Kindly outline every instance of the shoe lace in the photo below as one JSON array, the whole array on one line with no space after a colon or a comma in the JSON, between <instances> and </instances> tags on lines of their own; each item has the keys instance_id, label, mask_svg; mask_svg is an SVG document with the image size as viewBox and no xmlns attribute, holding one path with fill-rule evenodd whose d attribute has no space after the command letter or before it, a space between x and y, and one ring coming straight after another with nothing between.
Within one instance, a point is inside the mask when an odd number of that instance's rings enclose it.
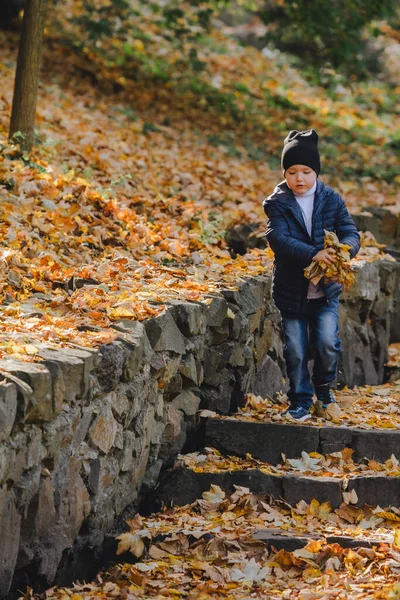
<instances>
[{"instance_id":1,"label":"shoe lace","mask_svg":"<svg viewBox=\"0 0 400 600\"><path fill-rule=\"evenodd\" d=\"M331 389L327 390L322 390L318 392L317 397L318 400L325 404L331 403L335 401L333 394Z\"/></svg>"}]
</instances>

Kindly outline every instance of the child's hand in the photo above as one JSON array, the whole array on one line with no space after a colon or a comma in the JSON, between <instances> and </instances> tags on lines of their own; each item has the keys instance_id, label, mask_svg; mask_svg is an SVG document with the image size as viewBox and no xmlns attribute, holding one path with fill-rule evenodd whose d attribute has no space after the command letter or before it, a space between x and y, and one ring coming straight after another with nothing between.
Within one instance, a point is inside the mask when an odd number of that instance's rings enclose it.
<instances>
[{"instance_id":1,"label":"child's hand","mask_svg":"<svg viewBox=\"0 0 400 600\"><path fill-rule=\"evenodd\" d=\"M336 253L334 249L329 247L319 251L313 258L312 261L322 261L328 264L332 264L336 262L335 261Z\"/></svg>"}]
</instances>

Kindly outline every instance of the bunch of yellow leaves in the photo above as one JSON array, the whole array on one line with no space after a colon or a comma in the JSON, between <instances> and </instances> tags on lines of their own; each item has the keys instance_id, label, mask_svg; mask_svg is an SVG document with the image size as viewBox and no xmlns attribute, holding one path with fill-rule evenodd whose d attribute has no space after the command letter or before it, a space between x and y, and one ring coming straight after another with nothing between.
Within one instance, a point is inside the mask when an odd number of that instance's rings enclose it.
<instances>
[{"instance_id":1,"label":"bunch of yellow leaves","mask_svg":"<svg viewBox=\"0 0 400 600\"><path fill-rule=\"evenodd\" d=\"M355 276L350 264L350 245L342 244L335 233L330 231L324 230L324 248L332 248L335 252L335 262L331 264L321 261L312 261L310 265L304 269L304 273L305 277L311 280L316 286L323 277L327 279L341 283L346 290L354 283Z\"/></svg>"}]
</instances>

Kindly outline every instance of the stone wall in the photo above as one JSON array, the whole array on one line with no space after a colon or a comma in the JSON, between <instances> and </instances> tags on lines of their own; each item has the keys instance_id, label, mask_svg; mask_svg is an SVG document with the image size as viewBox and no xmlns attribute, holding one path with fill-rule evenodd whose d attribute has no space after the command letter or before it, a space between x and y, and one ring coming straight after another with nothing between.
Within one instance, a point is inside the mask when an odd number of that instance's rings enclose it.
<instances>
[{"instance_id":1,"label":"stone wall","mask_svg":"<svg viewBox=\"0 0 400 600\"><path fill-rule=\"evenodd\" d=\"M146 322L121 321L116 326L119 336L115 342L95 350L78 348L55 351L42 348L42 363L25 363L10 359L0 361L0 492L0 596L5 596L11 587L22 589L29 583L46 587L66 576L78 577L71 565L83 564L84 552L92 565L105 536L128 509L133 511L141 497L154 488L161 468L168 465L194 435L198 406L226 414L241 402L246 391L266 395L285 388L279 318L270 296L270 276L244 280L236 291L229 290L208 297L205 303L174 301L157 317ZM344 295L341 310L343 353L339 378L350 385L382 382L390 333L395 289L399 289L399 264L383 261L361 266L353 290Z\"/></svg>"},{"instance_id":2,"label":"stone wall","mask_svg":"<svg viewBox=\"0 0 400 600\"><path fill-rule=\"evenodd\" d=\"M370 231L380 243L385 244L394 251L400 252L400 213L399 208L394 205L393 206L381 207L373 206L366 208L361 213L353 213L352 216L359 230L364 231Z\"/></svg>"}]
</instances>

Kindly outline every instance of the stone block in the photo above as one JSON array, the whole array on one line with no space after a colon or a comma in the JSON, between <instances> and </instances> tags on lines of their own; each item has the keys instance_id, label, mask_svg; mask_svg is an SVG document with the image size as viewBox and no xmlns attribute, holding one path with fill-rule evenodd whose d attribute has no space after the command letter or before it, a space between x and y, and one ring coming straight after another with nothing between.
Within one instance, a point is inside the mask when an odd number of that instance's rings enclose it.
<instances>
[{"instance_id":1,"label":"stone block","mask_svg":"<svg viewBox=\"0 0 400 600\"><path fill-rule=\"evenodd\" d=\"M153 420L150 433L150 441L151 449L150 456L157 456L159 449L163 436L165 427L165 423L163 421L159 421Z\"/></svg>"},{"instance_id":2,"label":"stone block","mask_svg":"<svg viewBox=\"0 0 400 600\"><path fill-rule=\"evenodd\" d=\"M81 527L83 522L88 516L91 510L91 503L88 491L80 474L81 468L81 458L74 456L69 456L54 474L55 502L55 507L60 534L60 538L57 550L62 552L66 547L71 547Z\"/></svg>"},{"instance_id":3,"label":"stone block","mask_svg":"<svg viewBox=\"0 0 400 600\"><path fill-rule=\"evenodd\" d=\"M165 310L158 316L145 322L145 329L153 349L158 352L170 351L181 355L185 354L185 339L175 322L171 313L169 310Z\"/></svg>"},{"instance_id":4,"label":"stone block","mask_svg":"<svg viewBox=\"0 0 400 600\"><path fill-rule=\"evenodd\" d=\"M116 341L110 344L102 345L100 348L100 354L101 358L99 364L95 370L95 374L103 391L109 392L116 388L120 381L122 380L128 351L124 347L123 343L119 341Z\"/></svg>"},{"instance_id":5,"label":"stone block","mask_svg":"<svg viewBox=\"0 0 400 600\"><path fill-rule=\"evenodd\" d=\"M370 303L374 302L378 298L380 291L380 286L379 267L375 262L369 263L365 262L359 264L357 263L355 267L356 273L355 281L352 287L347 291L342 293L342 301L348 303L358 303L361 301L366 301Z\"/></svg>"},{"instance_id":6,"label":"stone block","mask_svg":"<svg viewBox=\"0 0 400 600\"><path fill-rule=\"evenodd\" d=\"M266 319L263 323L260 332L256 335L254 339L254 343L255 355L257 362L262 362L267 354L273 349L277 346L281 348L280 334L280 330L278 330L272 321Z\"/></svg>"},{"instance_id":7,"label":"stone block","mask_svg":"<svg viewBox=\"0 0 400 600\"><path fill-rule=\"evenodd\" d=\"M179 468L166 472L168 473L164 480L160 482L159 486L152 499L149 499L149 510L158 510L163 506L169 507L172 506L182 506L193 503L196 499L201 498L201 494L209 489L212 483L219 485L223 482L224 473L204 473L198 474L186 468Z\"/></svg>"},{"instance_id":8,"label":"stone block","mask_svg":"<svg viewBox=\"0 0 400 600\"><path fill-rule=\"evenodd\" d=\"M199 360L196 360L195 356L190 352L183 357L179 367L179 373L191 383L195 385L200 385L201 383L202 366Z\"/></svg>"},{"instance_id":9,"label":"stone block","mask_svg":"<svg viewBox=\"0 0 400 600\"><path fill-rule=\"evenodd\" d=\"M34 526L36 534L40 538L45 538L51 536L56 523L56 512L54 502L54 486L52 477L41 477L38 498L38 508L36 513Z\"/></svg>"},{"instance_id":10,"label":"stone block","mask_svg":"<svg viewBox=\"0 0 400 600\"><path fill-rule=\"evenodd\" d=\"M219 296L213 296L207 304L207 314L206 312L207 323L209 327L222 327L223 322L227 319L228 305L227 301L223 298Z\"/></svg>"},{"instance_id":11,"label":"stone block","mask_svg":"<svg viewBox=\"0 0 400 600\"><path fill-rule=\"evenodd\" d=\"M252 333L260 329L262 318L264 314L264 306L257 311L249 316L249 332Z\"/></svg>"},{"instance_id":12,"label":"stone block","mask_svg":"<svg viewBox=\"0 0 400 600\"><path fill-rule=\"evenodd\" d=\"M240 486L249 488L252 493L279 499L283 497L282 478L278 476L266 474L257 469L248 469L244 470L233 471L225 473L223 484L223 489L227 491L230 494L235 491L235 486Z\"/></svg>"},{"instance_id":13,"label":"stone block","mask_svg":"<svg viewBox=\"0 0 400 600\"><path fill-rule=\"evenodd\" d=\"M49 370L52 376L53 384L54 410L55 414L59 414L62 408L63 402L72 403L78 398L82 398L87 394L89 387L89 374L85 368L85 364L83 360L65 350L41 349L39 353L42 358L44 363Z\"/></svg>"},{"instance_id":14,"label":"stone block","mask_svg":"<svg viewBox=\"0 0 400 600\"><path fill-rule=\"evenodd\" d=\"M16 417L17 411L17 388L15 383L4 381L0 384L0 442L2 442L10 436Z\"/></svg>"},{"instance_id":15,"label":"stone block","mask_svg":"<svg viewBox=\"0 0 400 600\"><path fill-rule=\"evenodd\" d=\"M269 529L258 530L252 537L256 540L264 542L268 549L273 548L278 551L282 549L286 550L288 552L292 552L305 546L314 539L318 539L317 536L296 534L295 532L289 532L282 529L273 528Z\"/></svg>"},{"instance_id":16,"label":"stone block","mask_svg":"<svg viewBox=\"0 0 400 600\"><path fill-rule=\"evenodd\" d=\"M148 403L143 405L133 424L133 427L137 435L144 438L145 442L145 446L149 446L150 442L152 428L155 420L155 408Z\"/></svg>"},{"instance_id":17,"label":"stone block","mask_svg":"<svg viewBox=\"0 0 400 600\"><path fill-rule=\"evenodd\" d=\"M358 498L357 505L362 507L366 504L374 507L379 505L383 508L391 506L397 507L400 506L400 482L398 477L387 477L378 475L376 476L366 476L349 479L347 491L355 490Z\"/></svg>"},{"instance_id":18,"label":"stone block","mask_svg":"<svg viewBox=\"0 0 400 600\"><path fill-rule=\"evenodd\" d=\"M183 412L185 416L194 416L197 412L200 402L200 398L190 390L183 390L179 395L175 397L171 403L171 406Z\"/></svg>"},{"instance_id":19,"label":"stone block","mask_svg":"<svg viewBox=\"0 0 400 600\"><path fill-rule=\"evenodd\" d=\"M181 355L170 352L165 352L162 356L163 366L158 372L159 387L163 389L173 381L178 373L178 369L180 365L181 361ZM173 389L169 390L173 392Z\"/></svg>"},{"instance_id":20,"label":"stone block","mask_svg":"<svg viewBox=\"0 0 400 600\"><path fill-rule=\"evenodd\" d=\"M0 529L1 533L0 554L0 597L4 597L9 592L11 585L18 555L19 546L21 517L16 507L14 495L12 490L7 490L6 486L0 488Z\"/></svg>"},{"instance_id":21,"label":"stone block","mask_svg":"<svg viewBox=\"0 0 400 600\"><path fill-rule=\"evenodd\" d=\"M396 288L396 284L398 284L398 279L400 272L400 262L393 262L386 260L380 260L378 263L381 291L385 294L393 294Z\"/></svg>"},{"instance_id":22,"label":"stone block","mask_svg":"<svg viewBox=\"0 0 400 600\"><path fill-rule=\"evenodd\" d=\"M286 392L288 388L288 384L285 379L282 372L281 366L276 357L275 359L268 355L256 366L255 376L253 374L254 381L252 388L253 394L260 395L263 397L270 396L272 397L275 392ZM252 389L246 386L244 389Z\"/></svg>"},{"instance_id":23,"label":"stone block","mask_svg":"<svg viewBox=\"0 0 400 600\"><path fill-rule=\"evenodd\" d=\"M339 327L342 344L342 350L339 362L339 373L338 380L350 387L367 384L376 385L380 383L383 373L378 373L372 346L374 342L374 333L369 324L363 324L347 317L345 307L339 312Z\"/></svg>"},{"instance_id":24,"label":"stone block","mask_svg":"<svg viewBox=\"0 0 400 600\"><path fill-rule=\"evenodd\" d=\"M50 372L47 368L38 364L30 363L26 363L12 359L0 359L0 369L8 373L13 377L12 381L17 384L18 394L17 393L18 407L17 411L26 422L33 422L50 421L54 419L54 415L52 393L52 384ZM18 379L27 385L18 384Z\"/></svg>"},{"instance_id":25,"label":"stone block","mask_svg":"<svg viewBox=\"0 0 400 600\"><path fill-rule=\"evenodd\" d=\"M162 382L158 382L162 385L158 385L162 391L167 401L181 392L183 388L183 383L182 376L177 372L172 378L166 385L167 386L163 387Z\"/></svg>"},{"instance_id":26,"label":"stone block","mask_svg":"<svg viewBox=\"0 0 400 600\"><path fill-rule=\"evenodd\" d=\"M91 497L91 501L93 508L87 522L90 529L94 533L96 528L103 533L111 528L116 517L115 512L115 487L117 483L120 471L120 467L117 457L109 455L99 457L98 470L98 477L95 494Z\"/></svg>"},{"instance_id":27,"label":"stone block","mask_svg":"<svg viewBox=\"0 0 400 600\"><path fill-rule=\"evenodd\" d=\"M124 439L124 444L122 456L121 461L121 471L127 472L131 470L134 464L134 459L140 455L143 449L143 440L137 436L131 431L124 431L123 435Z\"/></svg>"},{"instance_id":28,"label":"stone block","mask_svg":"<svg viewBox=\"0 0 400 600\"><path fill-rule=\"evenodd\" d=\"M208 332L208 345L215 346L220 344L229 339L230 335L230 322L227 318L220 326L216 327L210 326Z\"/></svg>"},{"instance_id":29,"label":"stone block","mask_svg":"<svg viewBox=\"0 0 400 600\"><path fill-rule=\"evenodd\" d=\"M166 419L165 426L161 441L161 445L159 455L160 460L167 462L173 457L175 457L181 450L186 439L186 429L184 423L184 417L183 412L173 406L165 406Z\"/></svg>"},{"instance_id":30,"label":"stone block","mask_svg":"<svg viewBox=\"0 0 400 600\"><path fill-rule=\"evenodd\" d=\"M282 548L289 552L302 548L307 545L310 541L321 539L321 536L309 533L305 534L300 534L294 531L276 528L267 528L269 529L258 530L253 536L254 539L262 541L266 544L268 548L274 548L278 551ZM324 536L328 544L337 544L343 548L371 548L380 544L379 538L358 538L343 536L329 536Z\"/></svg>"},{"instance_id":31,"label":"stone block","mask_svg":"<svg viewBox=\"0 0 400 600\"><path fill-rule=\"evenodd\" d=\"M262 277L253 277L255 278L248 279L242 284L240 286L238 290L222 290L221 294L225 297L227 301L238 305L246 316L257 312L261 308L264 306L267 287L267 279Z\"/></svg>"},{"instance_id":32,"label":"stone block","mask_svg":"<svg viewBox=\"0 0 400 600\"><path fill-rule=\"evenodd\" d=\"M127 396L125 392L120 390L110 392L109 397L109 401L111 404L114 413L117 417L121 417L125 416L128 412L130 408L130 403Z\"/></svg>"},{"instance_id":33,"label":"stone block","mask_svg":"<svg viewBox=\"0 0 400 600\"><path fill-rule=\"evenodd\" d=\"M81 442L83 437L78 434L86 435L93 409L88 408L89 414L87 417L83 417L81 407L67 407L68 409L61 412L52 423L47 423L42 426L43 440L43 445L46 450L46 455L45 460L53 464L55 469L60 467L60 463L64 460L65 449L73 445L78 446ZM80 423L83 418L82 429L80 429Z\"/></svg>"},{"instance_id":34,"label":"stone block","mask_svg":"<svg viewBox=\"0 0 400 600\"><path fill-rule=\"evenodd\" d=\"M124 381L130 381L137 375L144 365L150 361L153 355L153 351L144 326L140 321L122 320L115 323L112 327L121 333L119 340L128 345L128 350L123 373L123 377Z\"/></svg>"},{"instance_id":35,"label":"stone block","mask_svg":"<svg viewBox=\"0 0 400 600\"><path fill-rule=\"evenodd\" d=\"M286 501L293 506L302 500L309 503L316 498L320 503L325 502L329 502L332 508L338 508L342 502L342 493L341 480L327 477L313 477L290 475L286 475L282 478L283 496Z\"/></svg>"},{"instance_id":36,"label":"stone block","mask_svg":"<svg viewBox=\"0 0 400 600\"><path fill-rule=\"evenodd\" d=\"M326 454L340 451L347 447L352 447L353 432L350 428L332 427L320 427L320 447L319 452Z\"/></svg>"},{"instance_id":37,"label":"stone block","mask_svg":"<svg viewBox=\"0 0 400 600\"><path fill-rule=\"evenodd\" d=\"M128 383L121 388L121 393L125 393L129 403L129 409L124 419L124 424L125 428L128 428L131 422L137 418L144 406L152 403L152 399L153 393L151 387L151 380L149 376L144 374L141 374L132 381ZM156 402L158 395L158 390L154 392L154 402Z\"/></svg>"},{"instance_id":38,"label":"stone block","mask_svg":"<svg viewBox=\"0 0 400 600\"><path fill-rule=\"evenodd\" d=\"M236 380L235 376L231 369L225 368L220 371L219 375L218 384L211 386L203 384L200 389L200 395L202 399L202 405L211 410L214 410L222 414L228 414L230 410L232 394L235 388Z\"/></svg>"},{"instance_id":39,"label":"stone block","mask_svg":"<svg viewBox=\"0 0 400 600\"><path fill-rule=\"evenodd\" d=\"M28 435L24 432L21 431L14 434L7 442L0 445L0 482L15 484L21 477L27 466L27 448L29 441Z\"/></svg>"},{"instance_id":40,"label":"stone block","mask_svg":"<svg viewBox=\"0 0 400 600\"><path fill-rule=\"evenodd\" d=\"M250 317L248 317L241 311L236 307L235 317L229 320L229 339L237 341L242 345L246 343L251 338L250 323Z\"/></svg>"},{"instance_id":41,"label":"stone block","mask_svg":"<svg viewBox=\"0 0 400 600\"><path fill-rule=\"evenodd\" d=\"M36 466L36 467L24 472L14 486L16 501L17 506L25 518L26 518L29 505L33 497L38 493L41 473L41 466Z\"/></svg>"},{"instance_id":42,"label":"stone block","mask_svg":"<svg viewBox=\"0 0 400 600\"><path fill-rule=\"evenodd\" d=\"M185 337L189 337L200 334L200 335L206 333L207 323L206 309L205 304L194 302L175 300L170 300L168 303L169 309L179 329Z\"/></svg>"},{"instance_id":43,"label":"stone block","mask_svg":"<svg viewBox=\"0 0 400 600\"><path fill-rule=\"evenodd\" d=\"M156 501L158 506L169 506L176 505L180 506L192 503L197 499L201 498L203 492L210 489L211 484L217 485L228 494L234 493L236 486L248 487L252 493L278 498L282 498L282 491L281 478L277 476L267 475L256 469L251 469L240 471L232 471L217 473L196 473L184 467L175 469L166 473L157 490L156 495Z\"/></svg>"},{"instance_id":44,"label":"stone block","mask_svg":"<svg viewBox=\"0 0 400 600\"><path fill-rule=\"evenodd\" d=\"M45 450L42 444L42 440L43 436L41 428L37 426L30 426L25 428L25 431L27 435L26 446L26 468L30 469L39 465L44 457L45 455Z\"/></svg>"},{"instance_id":45,"label":"stone block","mask_svg":"<svg viewBox=\"0 0 400 600\"><path fill-rule=\"evenodd\" d=\"M232 350L228 363L231 367L241 367L245 366L246 362L245 353L244 354L244 349L241 344L235 343L232 349Z\"/></svg>"},{"instance_id":46,"label":"stone block","mask_svg":"<svg viewBox=\"0 0 400 600\"><path fill-rule=\"evenodd\" d=\"M97 368L100 362L101 358L100 352L98 348L83 347L73 344L68 349L68 354L77 358L84 361L85 369L89 372Z\"/></svg>"},{"instance_id":47,"label":"stone block","mask_svg":"<svg viewBox=\"0 0 400 600\"><path fill-rule=\"evenodd\" d=\"M377 460L379 462L383 462L390 458L392 454L400 458L400 430L363 430L353 429L353 435L352 446L354 449L354 459L360 459L365 458Z\"/></svg>"},{"instance_id":48,"label":"stone block","mask_svg":"<svg viewBox=\"0 0 400 600\"><path fill-rule=\"evenodd\" d=\"M218 349L211 346L206 350L204 360L203 366L204 372L204 383L208 385L218 385L222 380L222 375L220 370L221 364L221 356Z\"/></svg>"},{"instance_id":49,"label":"stone block","mask_svg":"<svg viewBox=\"0 0 400 600\"><path fill-rule=\"evenodd\" d=\"M147 466L143 479L141 483L141 493L145 494L154 489L157 483L161 469L163 465L163 460L160 459L155 461L151 466Z\"/></svg>"},{"instance_id":50,"label":"stone block","mask_svg":"<svg viewBox=\"0 0 400 600\"><path fill-rule=\"evenodd\" d=\"M380 229L383 235L395 243L398 242L398 238L400 234L400 220L399 215L394 213L389 210L385 210L381 215L381 224Z\"/></svg>"},{"instance_id":51,"label":"stone block","mask_svg":"<svg viewBox=\"0 0 400 600\"><path fill-rule=\"evenodd\" d=\"M14 481L11 476L14 471L14 467L16 460L16 449L12 448L7 444L0 444L0 487L8 481ZM19 473L17 478L19 477L21 473Z\"/></svg>"},{"instance_id":52,"label":"stone block","mask_svg":"<svg viewBox=\"0 0 400 600\"><path fill-rule=\"evenodd\" d=\"M101 408L99 413L90 427L89 432L89 439L94 446L99 449L105 454L109 453L114 444L117 431L117 423L112 413L111 406L108 404Z\"/></svg>"},{"instance_id":53,"label":"stone block","mask_svg":"<svg viewBox=\"0 0 400 600\"><path fill-rule=\"evenodd\" d=\"M319 443L319 432L317 428L304 426L268 423L261 423L231 420L227 419L209 419L206 424L205 445L213 447L224 453L245 456L248 452L255 458L274 464L280 463L282 459L281 452L289 458L298 458L303 450L309 452L317 451Z\"/></svg>"}]
</instances>

